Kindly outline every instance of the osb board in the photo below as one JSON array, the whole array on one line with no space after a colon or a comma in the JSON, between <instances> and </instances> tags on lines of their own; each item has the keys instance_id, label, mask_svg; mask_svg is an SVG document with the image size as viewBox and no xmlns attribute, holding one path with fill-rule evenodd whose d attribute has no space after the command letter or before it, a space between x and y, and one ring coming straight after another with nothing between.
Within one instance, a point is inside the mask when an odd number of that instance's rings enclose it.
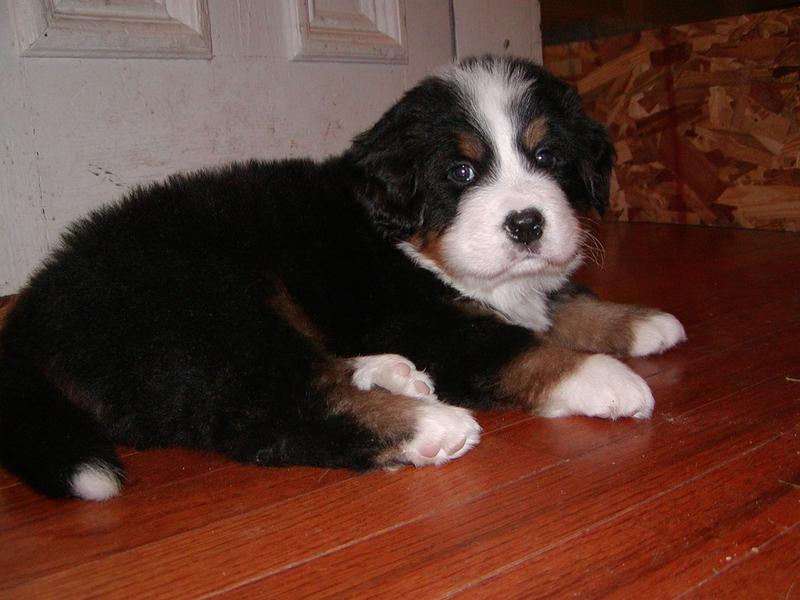
<instances>
[{"instance_id":1,"label":"osb board","mask_svg":"<svg viewBox=\"0 0 800 600\"><path fill-rule=\"evenodd\" d=\"M543 48L546 67L578 88L588 113L608 125L619 155L612 182L612 206L607 219L666 222L800 231L800 7Z\"/></svg>"}]
</instances>

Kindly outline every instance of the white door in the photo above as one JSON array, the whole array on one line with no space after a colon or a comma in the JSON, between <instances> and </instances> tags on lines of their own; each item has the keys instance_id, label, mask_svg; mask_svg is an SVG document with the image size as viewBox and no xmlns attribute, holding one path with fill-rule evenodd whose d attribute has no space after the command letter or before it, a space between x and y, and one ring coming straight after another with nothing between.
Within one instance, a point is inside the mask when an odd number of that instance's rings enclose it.
<instances>
[{"instance_id":1,"label":"white door","mask_svg":"<svg viewBox=\"0 0 800 600\"><path fill-rule=\"evenodd\" d=\"M342 151L354 134L367 127L408 87L435 68L459 56L490 51L539 56L538 2L533 0L185 0L0 0L0 295L15 293L72 219L136 186L175 172L253 157L323 156Z\"/></svg>"}]
</instances>

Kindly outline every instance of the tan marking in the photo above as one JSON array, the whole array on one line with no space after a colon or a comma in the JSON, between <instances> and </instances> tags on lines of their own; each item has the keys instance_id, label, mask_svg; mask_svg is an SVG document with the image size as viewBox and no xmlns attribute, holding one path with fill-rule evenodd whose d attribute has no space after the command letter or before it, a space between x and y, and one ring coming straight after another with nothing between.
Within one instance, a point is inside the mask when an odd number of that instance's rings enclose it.
<instances>
[{"instance_id":1,"label":"tan marking","mask_svg":"<svg viewBox=\"0 0 800 600\"><path fill-rule=\"evenodd\" d=\"M482 161L486 152L485 146L478 136L470 132L461 132L457 133L458 147L459 152L466 158L476 163Z\"/></svg>"},{"instance_id":2,"label":"tan marking","mask_svg":"<svg viewBox=\"0 0 800 600\"><path fill-rule=\"evenodd\" d=\"M98 418L102 418L103 405L90 395L76 382L71 377L61 370L45 366L42 370L42 375L71 402L94 413ZM13 295L0 297L0 330L4 326L18 302L20 295Z\"/></svg>"},{"instance_id":3,"label":"tan marking","mask_svg":"<svg viewBox=\"0 0 800 600\"><path fill-rule=\"evenodd\" d=\"M547 399L549 392L565 378L574 372L589 355L552 344L545 343L528 350L517 357L501 371L499 385L501 396L509 403L533 412Z\"/></svg>"},{"instance_id":4,"label":"tan marking","mask_svg":"<svg viewBox=\"0 0 800 600\"><path fill-rule=\"evenodd\" d=\"M547 126L546 119L541 116L535 118L528 123L523 133L523 145L527 151L532 152L544 139L547 134Z\"/></svg>"},{"instance_id":5,"label":"tan marking","mask_svg":"<svg viewBox=\"0 0 800 600\"><path fill-rule=\"evenodd\" d=\"M497 319L499 319L498 313L485 304L470 298L459 296L453 302L454 306L465 315L472 317L491 317Z\"/></svg>"},{"instance_id":6,"label":"tan marking","mask_svg":"<svg viewBox=\"0 0 800 600\"><path fill-rule=\"evenodd\" d=\"M7 319L11 312L14 308L16 304L18 299L18 295L13 295L9 296L0 296L0 329L3 327Z\"/></svg>"},{"instance_id":7,"label":"tan marking","mask_svg":"<svg viewBox=\"0 0 800 600\"><path fill-rule=\"evenodd\" d=\"M50 367L45 367L42 371L43 376L64 396L72 403L85 409L90 412L101 421L106 411L106 408L102 398L91 395L68 374L62 370Z\"/></svg>"},{"instance_id":8,"label":"tan marking","mask_svg":"<svg viewBox=\"0 0 800 600\"><path fill-rule=\"evenodd\" d=\"M321 334L312 321L305 313L282 282L276 285L275 293L270 297L268 301L271 307L286 321L296 330L302 335L312 341L317 347L324 347L324 341Z\"/></svg>"},{"instance_id":9,"label":"tan marking","mask_svg":"<svg viewBox=\"0 0 800 600\"><path fill-rule=\"evenodd\" d=\"M443 273L448 274L448 266L443 256L442 243L442 233L436 232L426 232L422 234L416 234L407 241L420 253L420 254L434 263Z\"/></svg>"},{"instance_id":10,"label":"tan marking","mask_svg":"<svg viewBox=\"0 0 800 600\"><path fill-rule=\"evenodd\" d=\"M629 353L633 340L633 327L636 322L655 314L657 311L632 305L619 304L604 302L588 296L580 296L555 302L552 320L553 324L548 334L549 339L556 343L575 350L625 355Z\"/></svg>"},{"instance_id":11,"label":"tan marking","mask_svg":"<svg viewBox=\"0 0 800 600\"><path fill-rule=\"evenodd\" d=\"M431 261L444 273L450 277L455 278L448 270L448 267L443 257L441 248L442 238L441 234L429 232L425 234L416 234L407 241L412 245L416 251ZM477 317L489 317L498 318L497 312L493 310L485 304L470 298L461 296L456 298L452 303L459 311L468 316Z\"/></svg>"},{"instance_id":12,"label":"tan marking","mask_svg":"<svg viewBox=\"0 0 800 600\"><path fill-rule=\"evenodd\" d=\"M413 435L416 422L417 409L426 402L412 397L395 394L378 389L368 390L361 390L352 385L352 367L347 360L336 360L327 365L322 371L317 384L325 395L330 414L351 416L359 425L370 431L387 446L387 450L383 453L378 465L388 464L392 456L397 456L400 444L408 439Z\"/></svg>"}]
</instances>

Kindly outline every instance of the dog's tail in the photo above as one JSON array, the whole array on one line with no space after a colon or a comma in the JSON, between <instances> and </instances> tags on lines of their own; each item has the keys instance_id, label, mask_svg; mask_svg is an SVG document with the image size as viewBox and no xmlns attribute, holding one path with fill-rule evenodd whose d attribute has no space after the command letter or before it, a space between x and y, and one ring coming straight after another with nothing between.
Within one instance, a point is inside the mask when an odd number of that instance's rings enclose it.
<instances>
[{"instance_id":1,"label":"dog's tail","mask_svg":"<svg viewBox=\"0 0 800 600\"><path fill-rule=\"evenodd\" d=\"M119 494L124 478L124 472L108 435L94 415L72 402L34 366L23 360L16 360L0 350L0 464L13 473L39 492L51 497L77 497L88 500L104 500Z\"/></svg>"}]
</instances>

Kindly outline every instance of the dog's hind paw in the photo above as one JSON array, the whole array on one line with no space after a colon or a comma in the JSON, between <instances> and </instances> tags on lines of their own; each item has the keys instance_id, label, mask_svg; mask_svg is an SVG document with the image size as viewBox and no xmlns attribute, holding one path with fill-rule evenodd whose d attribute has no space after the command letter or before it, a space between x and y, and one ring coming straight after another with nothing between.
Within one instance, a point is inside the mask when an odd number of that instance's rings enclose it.
<instances>
[{"instance_id":1,"label":"dog's hind paw","mask_svg":"<svg viewBox=\"0 0 800 600\"><path fill-rule=\"evenodd\" d=\"M431 378L423 372L419 371L413 363L403 356L395 354L384 354L358 357L351 359L352 375L352 384L359 389L368 390L378 387L393 393L418 399L410 426L410 436L384 457L383 466L390 471L406 463L417 466L440 465L463 455L479 443L481 428L468 410L443 403L437 400Z\"/></svg>"},{"instance_id":2,"label":"dog's hind paw","mask_svg":"<svg viewBox=\"0 0 800 600\"><path fill-rule=\"evenodd\" d=\"M423 372L417 370L415 365L405 357L395 354L380 354L353 358L351 364L353 369L352 382L355 387L362 390L368 390L377 386L393 393L419 398L435 399L433 382L429 376Z\"/></svg>"},{"instance_id":3,"label":"dog's hind paw","mask_svg":"<svg viewBox=\"0 0 800 600\"><path fill-rule=\"evenodd\" d=\"M479 443L481 428L469 411L463 408L452 406L436 401L420 406L417 410L417 420L413 437L401 446L398 462L410 464L417 466L440 465L463 455Z\"/></svg>"}]
</instances>

